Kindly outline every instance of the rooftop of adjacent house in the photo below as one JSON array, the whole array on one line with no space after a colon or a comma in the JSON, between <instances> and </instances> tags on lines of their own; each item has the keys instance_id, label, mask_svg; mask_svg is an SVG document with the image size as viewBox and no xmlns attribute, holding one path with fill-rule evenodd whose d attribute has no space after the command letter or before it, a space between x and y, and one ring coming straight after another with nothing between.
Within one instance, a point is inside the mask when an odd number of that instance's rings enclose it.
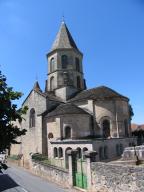
<instances>
[{"instance_id":1,"label":"rooftop of adjacent house","mask_svg":"<svg viewBox=\"0 0 144 192\"><path fill-rule=\"evenodd\" d=\"M105 86L101 86L99 87L98 87L86 90L80 92L73 98L69 100L70 102L83 100L88 99L96 100L103 99L119 98L123 98L128 100L128 98L111 89Z\"/></svg>"},{"instance_id":2,"label":"rooftop of adjacent house","mask_svg":"<svg viewBox=\"0 0 144 192\"><path fill-rule=\"evenodd\" d=\"M57 34L56 38L52 46L51 51L58 49L69 48L73 48L77 50L78 51L79 51L75 42L72 37L72 36L67 27L64 21L61 23L61 25L59 31Z\"/></svg>"},{"instance_id":3,"label":"rooftop of adjacent house","mask_svg":"<svg viewBox=\"0 0 144 192\"><path fill-rule=\"evenodd\" d=\"M47 114L47 117L51 117L56 116L67 114L85 114L90 115L89 113L82 109L71 103L65 103L67 104L62 104L57 107L56 109L51 112Z\"/></svg>"},{"instance_id":4,"label":"rooftop of adjacent house","mask_svg":"<svg viewBox=\"0 0 144 192\"><path fill-rule=\"evenodd\" d=\"M134 123L132 124L131 125L132 132L142 130L144 130L144 124L141 125L135 124Z\"/></svg>"}]
</instances>

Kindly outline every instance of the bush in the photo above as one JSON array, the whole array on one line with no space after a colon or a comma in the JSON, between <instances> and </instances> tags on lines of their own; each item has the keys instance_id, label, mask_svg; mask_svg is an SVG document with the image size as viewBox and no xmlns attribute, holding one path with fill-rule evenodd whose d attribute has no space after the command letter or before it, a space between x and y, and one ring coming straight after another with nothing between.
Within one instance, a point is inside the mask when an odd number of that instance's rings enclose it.
<instances>
[{"instance_id":1,"label":"bush","mask_svg":"<svg viewBox=\"0 0 144 192\"><path fill-rule=\"evenodd\" d=\"M43 154L36 153L32 155L32 159L37 161L41 161L48 160L47 156L41 155Z\"/></svg>"}]
</instances>

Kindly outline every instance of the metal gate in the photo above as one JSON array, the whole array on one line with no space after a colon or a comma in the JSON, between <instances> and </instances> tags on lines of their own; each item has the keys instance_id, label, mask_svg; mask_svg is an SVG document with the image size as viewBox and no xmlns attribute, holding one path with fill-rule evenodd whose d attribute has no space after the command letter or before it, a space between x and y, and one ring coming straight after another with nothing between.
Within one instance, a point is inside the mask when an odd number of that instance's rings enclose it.
<instances>
[{"instance_id":1,"label":"metal gate","mask_svg":"<svg viewBox=\"0 0 144 192\"><path fill-rule=\"evenodd\" d=\"M74 178L75 182L74 181L75 185L76 186L80 188L87 189L87 180L86 165L86 161L85 161L81 159L77 159L75 164L76 168L74 171L74 175L75 179Z\"/></svg>"}]
</instances>

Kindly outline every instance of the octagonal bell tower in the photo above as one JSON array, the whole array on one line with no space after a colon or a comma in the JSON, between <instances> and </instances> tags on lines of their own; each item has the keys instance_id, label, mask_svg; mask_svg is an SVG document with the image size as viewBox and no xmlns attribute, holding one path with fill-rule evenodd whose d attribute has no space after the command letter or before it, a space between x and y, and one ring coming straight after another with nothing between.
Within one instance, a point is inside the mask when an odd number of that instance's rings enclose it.
<instances>
[{"instance_id":1,"label":"octagonal bell tower","mask_svg":"<svg viewBox=\"0 0 144 192\"><path fill-rule=\"evenodd\" d=\"M53 93L65 101L69 99L73 94L77 92L85 89L85 81L83 75L83 70L82 61L83 55L79 50L76 45L64 21L63 23L62 21L59 31L53 44L51 50L47 55L48 61L48 76L47 91Z\"/></svg>"}]
</instances>

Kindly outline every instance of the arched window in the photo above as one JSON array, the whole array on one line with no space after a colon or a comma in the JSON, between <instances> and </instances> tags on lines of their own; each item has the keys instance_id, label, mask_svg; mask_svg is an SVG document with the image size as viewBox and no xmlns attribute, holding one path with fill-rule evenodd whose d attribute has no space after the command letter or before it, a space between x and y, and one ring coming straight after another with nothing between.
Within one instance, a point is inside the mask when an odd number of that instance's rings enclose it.
<instances>
[{"instance_id":1,"label":"arched window","mask_svg":"<svg viewBox=\"0 0 144 192\"><path fill-rule=\"evenodd\" d=\"M83 149L83 159L85 159L85 152L89 150L85 147Z\"/></svg>"},{"instance_id":2,"label":"arched window","mask_svg":"<svg viewBox=\"0 0 144 192\"><path fill-rule=\"evenodd\" d=\"M54 158L58 157L58 151L56 147L54 147Z\"/></svg>"},{"instance_id":3,"label":"arched window","mask_svg":"<svg viewBox=\"0 0 144 192\"><path fill-rule=\"evenodd\" d=\"M80 149L78 146L77 151L78 151L77 155L78 159L81 159L82 157L81 147Z\"/></svg>"},{"instance_id":4,"label":"arched window","mask_svg":"<svg viewBox=\"0 0 144 192\"><path fill-rule=\"evenodd\" d=\"M108 147L106 145L104 148L104 159L108 159Z\"/></svg>"},{"instance_id":5,"label":"arched window","mask_svg":"<svg viewBox=\"0 0 144 192\"><path fill-rule=\"evenodd\" d=\"M53 91L54 89L54 79L53 75L50 79L50 91Z\"/></svg>"},{"instance_id":6,"label":"arched window","mask_svg":"<svg viewBox=\"0 0 144 192\"><path fill-rule=\"evenodd\" d=\"M60 146L59 148L59 158L62 158L63 156L63 150Z\"/></svg>"},{"instance_id":7,"label":"arched window","mask_svg":"<svg viewBox=\"0 0 144 192\"><path fill-rule=\"evenodd\" d=\"M55 69L55 62L54 58L51 58L50 63L50 72L53 72Z\"/></svg>"},{"instance_id":8,"label":"arched window","mask_svg":"<svg viewBox=\"0 0 144 192\"><path fill-rule=\"evenodd\" d=\"M79 88L80 90L81 86L81 81L79 76L77 76L77 88Z\"/></svg>"},{"instance_id":9,"label":"arched window","mask_svg":"<svg viewBox=\"0 0 144 192\"><path fill-rule=\"evenodd\" d=\"M68 57L66 55L62 55L61 57L62 69L66 69L68 64Z\"/></svg>"},{"instance_id":10,"label":"arched window","mask_svg":"<svg viewBox=\"0 0 144 192\"><path fill-rule=\"evenodd\" d=\"M71 129L68 125L66 128L65 126L65 137L66 139L70 139L71 137Z\"/></svg>"},{"instance_id":11,"label":"arched window","mask_svg":"<svg viewBox=\"0 0 144 192\"><path fill-rule=\"evenodd\" d=\"M129 136L128 127L128 122L126 118L124 121L125 134L126 138L127 137Z\"/></svg>"},{"instance_id":12,"label":"arched window","mask_svg":"<svg viewBox=\"0 0 144 192\"><path fill-rule=\"evenodd\" d=\"M103 132L103 137L106 138L110 137L110 124L109 120L105 120L102 122Z\"/></svg>"},{"instance_id":13,"label":"arched window","mask_svg":"<svg viewBox=\"0 0 144 192\"><path fill-rule=\"evenodd\" d=\"M73 149L69 147L67 149L66 147L65 154L65 165L66 169L69 169L69 164L67 151Z\"/></svg>"},{"instance_id":14,"label":"arched window","mask_svg":"<svg viewBox=\"0 0 144 192\"><path fill-rule=\"evenodd\" d=\"M29 124L29 126L30 128L35 127L35 110L32 108L30 111Z\"/></svg>"},{"instance_id":15,"label":"arched window","mask_svg":"<svg viewBox=\"0 0 144 192\"><path fill-rule=\"evenodd\" d=\"M76 71L80 72L80 65L79 58L75 58L76 70Z\"/></svg>"}]
</instances>

